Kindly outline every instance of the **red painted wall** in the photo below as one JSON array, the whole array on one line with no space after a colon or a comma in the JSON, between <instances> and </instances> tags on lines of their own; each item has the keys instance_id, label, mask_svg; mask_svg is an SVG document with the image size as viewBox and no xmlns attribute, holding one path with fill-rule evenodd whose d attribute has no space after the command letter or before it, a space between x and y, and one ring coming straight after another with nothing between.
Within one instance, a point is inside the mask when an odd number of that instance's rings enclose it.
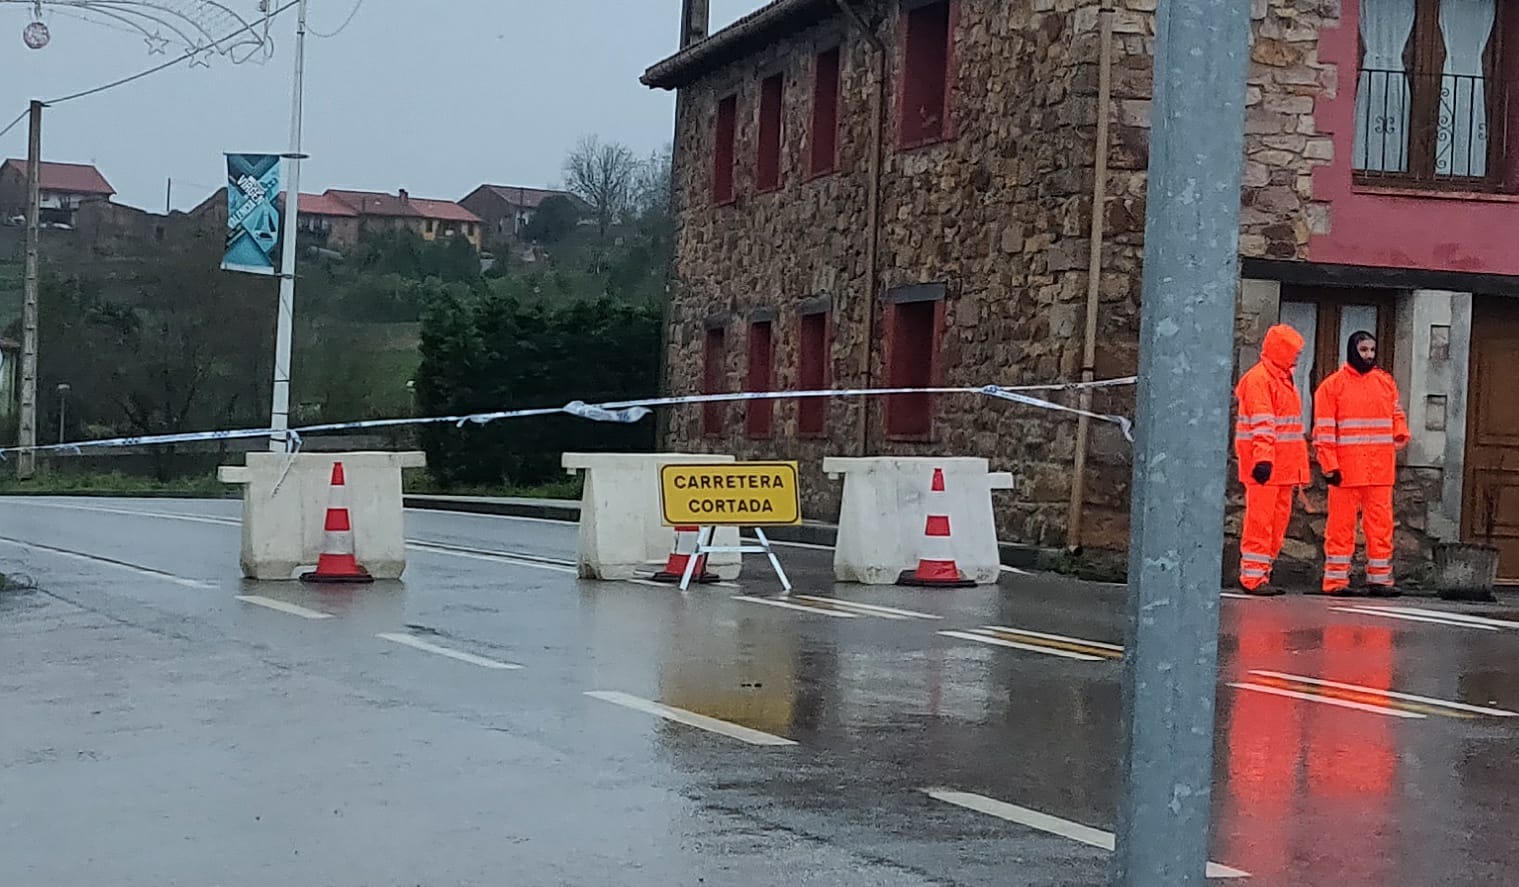
<instances>
[{"instance_id":1,"label":"red painted wall","mask_svg":"<svg viewBox=\"0 0 1519 887\"><path fill-rule=\"evenodd\" d=\"M1358 32L1359 0L1343 0L1341 25L1337 28L1325 28L1320 35L1319 58L1338 67L1338 96L1317 98L1315 116L1319 130L1334 137L1335 161L1314 171L1314 198L1331 202L1331 233L1310 238L1309 259L1314 262L1434 270L1519 275L1519 249L1515 249L1515 231L1519 229L1519 194L1454 194L1443 192L1399 192L1353 185L1351 167L1354 139L1355 94L1359 55ZM1504 43L1508 49L1507 80L1513 85L1519 68L1513 61L1519 46L1519 15L1507 15ZM1509 180L1515 182L1514 154L1519 154L1519 137L1511 136L1508 151ZM1511 95L1510 131L1519 134L1519 120L1512 100L1519 97L1519 89Z\"/></svg>"}]
</instances>

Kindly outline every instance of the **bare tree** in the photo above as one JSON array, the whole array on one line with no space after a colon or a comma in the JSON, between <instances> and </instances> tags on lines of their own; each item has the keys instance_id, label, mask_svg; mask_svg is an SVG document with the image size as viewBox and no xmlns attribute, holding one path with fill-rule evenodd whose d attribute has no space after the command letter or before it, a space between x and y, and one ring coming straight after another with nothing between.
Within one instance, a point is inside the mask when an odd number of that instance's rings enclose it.
<instances>
[{"instance_id":1,"label":"bare tree","mask_svg":"<svg viewBox=\"0 0 1519 887\"><path fill-rule=\"evenodd\" d=\"M653 153L638 165L635 186L635 206L639 215L645 217L653 216L664 217L670 213L672 197L671 191L672 181L673 145L667 144L664 148Z\"/></svg>"},{"instance_id":2,"label":"bare tree","mask_svg":"<svg viewBox=\"0 0 1519 887\"><path fill-rule=\"evenodd\" d=\"M622 220L633 207L640 162L629 148L617 142L602 143L596 135L589 135L582 138L566 159L564 165L565 189L585 201L589 206L597 222L603 240L611 227Z\"/></svg>"}]
</instances>

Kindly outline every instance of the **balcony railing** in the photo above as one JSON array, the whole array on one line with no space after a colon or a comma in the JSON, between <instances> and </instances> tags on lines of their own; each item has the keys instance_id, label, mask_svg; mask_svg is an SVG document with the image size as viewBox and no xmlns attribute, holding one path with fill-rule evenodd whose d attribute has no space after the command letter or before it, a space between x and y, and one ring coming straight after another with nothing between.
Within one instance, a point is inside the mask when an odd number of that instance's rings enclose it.
<instances>
[{"instance_id":1,"label":"balcony railing","mask_svg":"<svg viewBox=\"0 0 1519 887\"><path fill-rule=\"evenodd\" d=\"M1502 182L1507 143L1508 93L1505 82L1481 75L1409 74L1401 71L1363 70L1359 74L1356 101L1356 132L1351 165L1360 179L1427 184L1444 187L1494 187Z\"/></svg>"}]
</instances>

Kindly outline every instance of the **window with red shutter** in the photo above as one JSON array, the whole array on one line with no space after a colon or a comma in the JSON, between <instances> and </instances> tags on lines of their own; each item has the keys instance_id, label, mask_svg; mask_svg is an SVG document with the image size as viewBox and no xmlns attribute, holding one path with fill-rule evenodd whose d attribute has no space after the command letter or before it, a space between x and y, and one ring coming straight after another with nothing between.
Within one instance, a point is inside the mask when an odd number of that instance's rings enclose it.
<instances>
[{"instance_id":1,"label":"window with red shutter","mask_svg":"<svg viewBox=\"0 0 1519 887\"><path fill-rule=\"evenodd\" d=\"M899 140L904 149L947 138L949 132L949 79L952 60L952 0L942 0L910 9L905 14Z\"/></svg>"},{"instance_id":2,"label":"window with red shutter","mask_svg":"<svg viewBox=\"0 0 1519 887\"><path fill-rule=\"evenodd\" d=\"M839 111L841 84L841 53L839 48L834 48L817 55L815 63L810 149L810 173L815 177L835 172L837 165Z\"/></svg>"},{"instance_id":3,"label":"window with red shutter","mask_svg":"<svg viewBox=\"0 0 1519 887\"><path fill-rule=\"evenodd\" d=\"M829 339L829 315L825 312L803 314L800 319L800 331L798 347L798 386L800 390L824 390L829 386L828 369L830 344ZM798 435L805 437L821 437L826 435L829 399L816 397L799 399L798 404Z\"/></svg>"},{"instance_id":4,"label":"window with red shutter","mask_svg":"<svg viewBox=\"0 0 1519 887\"><path fill-rule=\"evenodd\" d=\"M703 376L702 393L707 394L726 394L725 331L720 326L707 329L703 352ZM722 402L703 403L703 433L707 436L721 436L724 432L727 404Z\"/></svg>"},{"instance_id":5,"label":"window with red shutter","mask_svg":"<svg viewBox=\"0 0 1519 887\"><path fill-rule=\"evenodd\" d=\"M782 184L782 163L784 76L779 74L763 80L761 92L759 128L757 143L756 188L761 192L777 190Z\"/></svg>"},{"instance_id":6,"label":"window with red shutter","mask_svg":"<svg viewBox=\"0 0 1519 887\"><path fill-rule=\"evenodd\" d=\"M715 204L725 204L735 200L735 146L737 130L737 96L729 96L721 101L718 106L715 135L713 186L713 199Z\"/></svg>"}]
</instances>

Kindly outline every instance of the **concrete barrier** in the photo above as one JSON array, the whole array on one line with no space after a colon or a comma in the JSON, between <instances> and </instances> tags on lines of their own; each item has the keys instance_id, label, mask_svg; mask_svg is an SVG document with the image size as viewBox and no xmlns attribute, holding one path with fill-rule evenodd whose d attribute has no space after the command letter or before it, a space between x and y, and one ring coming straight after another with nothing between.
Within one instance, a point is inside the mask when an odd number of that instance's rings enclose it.
<instances>
[{"instance_id":1,"label":"concrete barrier","mask_svg":"<svg viewBox=\"0 0 1519 887\"><path fill-rule=\"evenodd\" d=\"M243 485L243 499L241 567L246 578L265 580L289 580L298 569L315 564L322 550L325 516L329 501L332 464L341 460L344 465L356 558L376 579L399 579L406 567L402 496L402 469L426 467L425 453L416 452L299 453L292 458L282 453L246 453L246 465L220 467L218 477L223 483Z\"/></svg>"},{"instance_id":2,"label":"concrete barrier","mask_svg":"<svg viewBox=\"0 0 1519 887\"><path fill-rule=\"evenodd\" d=\"M663 568L674 545L674 531L662 523L659 470L662 465L725 462L737 461L733 456L698 454L600 454L564 453L561 465L571 474L586 472L580 517L577 565L582 579L623 580ZM741 554L714 554L708 557L708 569L724 580L736 579L741 573ZM738 528L718 528L711 544L722 547L739 546Z\"/></svg>"},{"instance_id":3,"label":"concrete barrier","mask_svg":"<svg viewBox=\"0 0 1519 887\"><path fill-rule=\"evenodd\" d=\"M994 584L1000 576L1001 564L991 500L992 490L1013 488L1011 474L989 472L989 461L983 458L886 457L870 458L825 458L823 468L831 479L845 479L834 561L835 576L838 581L878 585L893 585L902 571L916 567L925 529L925 503L935 467L944 469L947 501L952 533L951 548L960 571L979 584Z\"/></svg>"}]
</instances>

